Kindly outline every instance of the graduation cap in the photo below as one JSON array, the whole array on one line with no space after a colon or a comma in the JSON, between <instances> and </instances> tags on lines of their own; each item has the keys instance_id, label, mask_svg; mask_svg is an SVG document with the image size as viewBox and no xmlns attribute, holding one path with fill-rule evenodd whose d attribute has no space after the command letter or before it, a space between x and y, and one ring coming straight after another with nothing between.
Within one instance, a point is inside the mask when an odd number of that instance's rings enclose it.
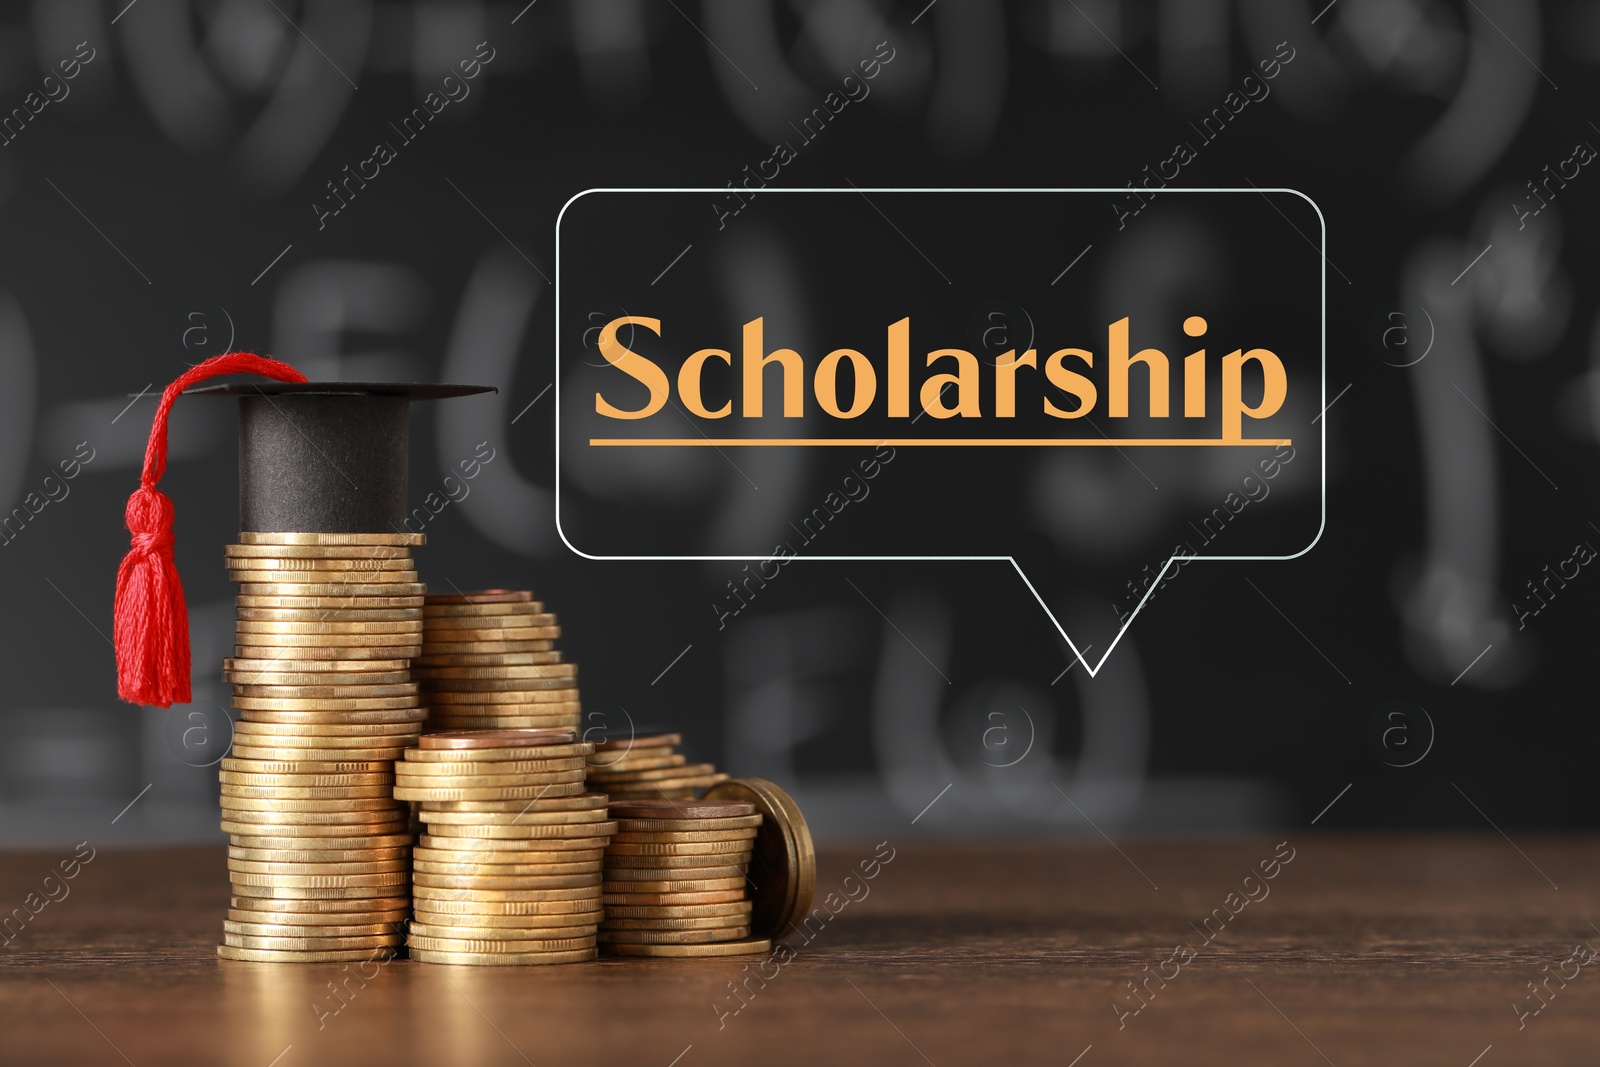
<instances>
[{"instance_id":1,"label":"graduation cap","mask_svg":"<svg viewBox=\"0 0 1600 1067\"><path fill-rule=\"evenodd\" d=\"M405 531L410 402L493 392L494 387L392 383L310 383L298 370L276 359L238 352L208 358L165 388L154 417L139 487L129 498L125 514L132 544L118 571L114 614L119 696L129 702L164 707L190 700L190 655L187 613L173 555L173 504L156 486L166 466L168 414L178 395L184 394L239 397L240 530L261 532L392 533ZM206 379L226 374L253 374L273 380L189 388Z\"/></svg>"}]
</instances>

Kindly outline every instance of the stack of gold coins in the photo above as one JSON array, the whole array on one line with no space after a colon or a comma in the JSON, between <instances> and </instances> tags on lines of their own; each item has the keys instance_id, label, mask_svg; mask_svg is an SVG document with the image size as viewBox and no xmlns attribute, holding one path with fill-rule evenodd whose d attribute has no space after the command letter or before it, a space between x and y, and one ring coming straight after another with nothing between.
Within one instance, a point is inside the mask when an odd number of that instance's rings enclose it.
<instances>
[{"instance_id":1,"label":"stack of gold coins","mask_svg":"<svg viewBox=\"0 0 1600 1067\"><path fill-rule=\"evenodd\" d=\"M705 789L729 778L727 774L717 772L713 763L688 764L685 756L674 751L681 742L681 735L674 733L649 733L600 741L588 762L588 780L591 788L606 793L612 799L692 799Z\"/></svg>"},{"instance_id":2,"label":"stack of gold coins","mask_svg":"<svg viewBox=\"0 0 1600 1067\"><path fill-rule=\"evenodd\" d=\"M510 729L429 733L396 766L395 797L420 802L419 817L427 827L412 855L415 915L407 942L413 959L435 963L498 965L578 962L595 959L604 849L616 825L608 819L605 795L585 792L584 765L592 746L570 730Z\"/></svg>"},{"instance_id":3,"label":"stack of gold coins","mask_svg":"<svg viewBox=\"0 0 1600 1067\"><path fill-rule=\"evenodd\" d=\"M240 583L235 656L223 665L240 714L230 755L220 763L222 829L231 835L228 862L233 896L219 956L234 960L308 962L364 959L404 942L400 925L410 908L408 811L392 794L394 760L419 737L426 712L407 668L421 645L423 587L418 581L409 547L424 543L421 534L245 533L225 550L230 573Z\"/></svg>"},{"instance_id":4,"label":"stack of gold coins","mask_svg":"<svg viewBox=\"0 0 1600 1067\"><path fill-rule=\"evenodd\" d=\"M564 663L554 641L561 634L555 618L529 591L498 589L427 597L422 656L414 664L414 674L423 685L431 729L577 728L580 718L575 664Z\"/></svg>"},{"instance_id":5,"label":"stack of gold coins","mask_svg":"<svg viewBox=\"0 0 1600 1067\"><path fill-rule=\"evenodd\" d=\"M605 917L598 937L610 952L639 955L662 955L651 946L722 945L731 947L703 949L692 954L721 955L764 950L771 945L755 945L750 939L752 904L745 887L752 850L762 817L752 803L654 800L613 801L608 809L618 828L605 851L604 888Z\"/></svg>"}]
</instances>

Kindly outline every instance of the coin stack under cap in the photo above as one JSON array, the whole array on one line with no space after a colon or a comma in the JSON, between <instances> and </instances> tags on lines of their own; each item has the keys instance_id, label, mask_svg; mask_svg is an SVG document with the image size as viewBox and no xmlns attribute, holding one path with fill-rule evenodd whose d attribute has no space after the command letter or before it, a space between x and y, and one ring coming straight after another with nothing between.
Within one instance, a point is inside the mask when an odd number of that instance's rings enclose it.
<instances>
[{"instance_id":1,"label":"coin stack under cap","mask_svg":"<svg viewBox=\"0 0 1600 1067\"><path fill-rule=\"evenodd\" d=\"M599 741L588 762L588 780L591 788L604 792L613 800L632 799L693 799L704 789L730 778L708 763L688 764L685 756L674 751L681 742L681 735L674 733L651 733Z\"/></svg>"},{"instance_id":2,"label":"coin stack under cap","mask_svg":"<svg viewBox=\"0 0 1600 1067\"><path fill-rule=\"evenodd\" d=\"M228 861L233 896L219 956L234 960L307 962L363 959L403 941L400 924L410 911L408 811L393 795L394 760L418 738L426 712L407 668L421 645L423 592L409 549L425 540L414 534L246 533L225 551L231 575L240 582L235 657L223 663L240 714L230 755L220 763L222 829L230 834Z\"/></svg>"},{"instance_id":3,"label":"coin stack under cap","mask_svg":"<svg viewBox=\"0 0 1600 1067\"><path fill-rule=\"evenodd\" d=\"M422 655L414 665L414 674L423 685L431 729L577 728L580 716L575 664L564 663L554 641L561 633L555 617L527 591L498 589L427 597Z\"/></svg>"},{"instance_id":4,"label":"coin stack under cap","mask_svg":"<svg viewBox=\"0 0 1600 1067\"><path fill-rule=\"evenodd\" d=\"M608 809L618 828L605 850L604 919L598 936L609 952L626 955L730 955L770 950L770 940L750 938L752 903L747 894L747 873L755 840L762 818L754 804L738 802L709 803L692 801L638 800L612 802Z\"/></svg>"},{"instance_id":5,"label":"coin stack under cap","mask_svg":"<svg viewBox=\"0 0 1600 1067\"><path fill-rule=\"evenodd\" d=\"M395 797L420 803L419 817L427 827L413 853L414 916L407 941L412 959L431 963L500 965L578 962L595 959L597 925L602 917L601 888L604 849L616 825L608 819L605 795L585 792L585 758L593 747L570 730L508 729L426 733L396 766Z\"/></svg>"}]
</instances>

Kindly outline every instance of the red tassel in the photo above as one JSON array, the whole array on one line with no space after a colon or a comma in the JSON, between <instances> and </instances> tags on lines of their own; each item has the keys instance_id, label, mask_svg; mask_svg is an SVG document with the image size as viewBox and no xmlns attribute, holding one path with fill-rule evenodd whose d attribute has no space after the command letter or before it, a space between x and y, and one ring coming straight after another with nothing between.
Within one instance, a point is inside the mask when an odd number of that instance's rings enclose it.
<instances>
[{"instance_id":1,"label":"red tassel","mask_svg":"<svg viewBox=\"0 0 1600 1067\"><path fill-rule=\"evenodd\" d=\"M117 658L119 697L131 703L162 707L191 700L190 651L187 611L173 553L174 508L169 498L155 487L166 467L168 417L174 401L188 386L218 375L249 373L289 382L305 382L305 375L281 361L244 352L213 356L192 368L166 387L154 417L139 488L131 495L126 508L126 524L132 536L130 550L119 567L114 605L114 644Z\"/></svg>"}]
</instances>

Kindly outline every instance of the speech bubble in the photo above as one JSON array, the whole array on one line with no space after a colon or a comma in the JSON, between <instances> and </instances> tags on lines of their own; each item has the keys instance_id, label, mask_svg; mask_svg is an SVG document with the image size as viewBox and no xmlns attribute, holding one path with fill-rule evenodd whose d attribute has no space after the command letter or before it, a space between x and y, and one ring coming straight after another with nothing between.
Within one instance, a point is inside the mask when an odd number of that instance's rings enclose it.
<instances>
[{"instance_id":1,"label":"speech bubble","mask_svg":"<svg viewBox=\"0 0 1600 1067\"><path fill-rule=\"evenodd\" d=\"M1314 547L1325 525L1325 228L1320 210L1305 194L1286 189L883 190L731 189L590 189L568 200L557 222L557 528L569 549L589 559L743 561L727 582L725 614L773 582L795 561L1000 561L1011 564L1089 674L1096 674L1136 617L1194 561L1292 560Z\"/></svg>"}]
</instances>

